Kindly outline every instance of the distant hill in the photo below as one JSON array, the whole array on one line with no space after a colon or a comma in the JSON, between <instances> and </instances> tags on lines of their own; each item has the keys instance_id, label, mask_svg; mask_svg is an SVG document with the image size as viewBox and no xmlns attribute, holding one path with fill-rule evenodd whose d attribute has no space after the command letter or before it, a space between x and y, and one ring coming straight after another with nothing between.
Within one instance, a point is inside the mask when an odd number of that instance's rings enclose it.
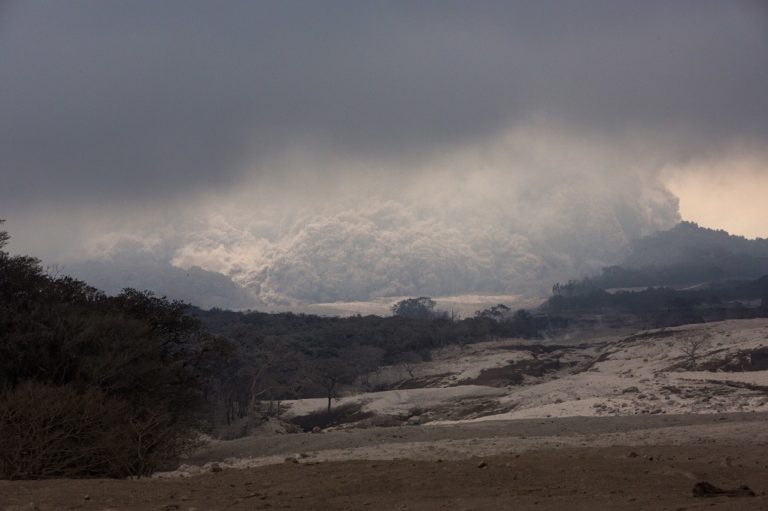
<instances>
[{"instance_id":1,"label":"distant hill","mask_svg":"<svg viewBox=\"0 0 768 511\"><path fill-rule=\"evenodd\" d=\"M691 222L683 222L673 228L636 241L623 265L604 268L600 275L554 285L552 296L542 305L542 310L571 313L570 322L584 320L585 315L616 311L625 315L616 319L622 326L632 323L637 327L654 328L692 323L761 317L768 315L768 240L762 239L751 240L722 231L703 228Z\"/></svg>"},{"instance_id":2,"label":"distant hill","mask_svg":"<svg viewBox=\"0 0 768 511\"><path fill-rule=\"evenodd\" d=\"M592 285L606 289L631 287L692 285L725 280L755 279L768 274L768 239L750 239L729 234L725 231L705 228L691 222L682 222L672 229L656 233L632 242L629 254L621 265L604 268L601 275L588 279Z\"/></svg>"},{"instance_id":3,"label":"distant hill","mask_svg":"<svg viewBox=\"0 0 768 511\"><path fill-rule=\"evenodd\" d=\"M692 222L685 221L666 231L661 231L634 241L631 245L631 252L624 262L625 267L641 267L657 265L667 265L695 260L706 260L719 264L723 258L733 257L763 259L768 258L768 239L748 239L742 236L733 235L723 230L708 229Z\"/></svg>"},{"instance_id":4,"label":"distant hill","mask_svg":"<svg viewBox=\"0 0 768 511\"><path fill-rule=\"evenodd\" d=\"M166 262L148 259L123 257L109 260L95 260L64 266L64 273L83 280L111 295L117 294L124 288L128 287L140 290L149 290L160 296L181 300L205 308L217 307L227 309L239 310L256 307L256 300L250 293L232 281L229 276L195 267L184 269L173 266Z\"/></svg>"}]
</instances>

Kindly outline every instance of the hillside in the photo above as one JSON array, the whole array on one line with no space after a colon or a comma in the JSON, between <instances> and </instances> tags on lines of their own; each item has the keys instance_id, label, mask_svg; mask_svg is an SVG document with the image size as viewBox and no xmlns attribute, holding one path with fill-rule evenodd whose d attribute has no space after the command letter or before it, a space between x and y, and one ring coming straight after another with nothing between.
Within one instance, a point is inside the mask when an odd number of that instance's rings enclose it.
<instances>
[{"instance_id":1,"label":"hillside","mask_svg":"<svg viewBox=\"0 0 768 511\"><path fill-rule=\"evenodd\" d=\"M111 259L87 261L64 266L64 272L78 279L82 279L111 295L118 294L123 288L147 289L158 295L180 300L205 308L216 307L237 310L251 308L256 304L255 297L234 282L229 276L195 267L184 269L176 267L167 262L156 259L125 256Z\"/></svg>"},{"instance_id":2,"label":"hillside","mask_svg":"<svg viewBox=\"0 0 768 511\"><path fill-rule=\"evenodd\" d=\"M332 412L327 414L327 399L315 398L281 401L279 420L259 418L273 403L263 402L249 421L267 420L249 433L259 435L288 431L286 424L308 431L317 426L326 431L351 431L406 426L432 427L494 421L575 417L628 417L749 412L768 412L768 318L720 322L646 331L627 336L587 340L576 343L506 340L434 348L425 360L399 363L381 367L359 377L354 385L347 385L332 402ZM240 440L217 440L211 445L214 452L255 441L256 436L247 436ZM227 456L243 457L237 449Z\"/></svg>"},{"instance_id":3,"label":"hillside","mask_svg":"<svg viewBox=\"0 0 768 511\"><path fill-rule=\"evenodd\" d=\"M433 351L429 361L382 367L366 379L367 385L384 390L347 395L336 401L334 406L351 413L346 427L369 427L373 425L416 424L554 417L768 411L768 319L757 319L683 326L643 332L611 341L586 342L574 345L511 341L501 341L443 348ZM324 411L324 399L285 401L287 418Z\"/></svg>"},{"instance_id":4,"label":"hillside","mask_svg":"<svg viewBox=\"0 0 768 511\"><path fill-rule=\"evenodd\" d=\"M693 222L685 221L668 230L658 232L635 241L631 245L631 252L624 262L624 266L634 268L653 266L664 266L697 260L702 261L709 260L714 263L729 262L729 257L744 261L750 258L764 261L768 260L768 239L749 239L720 230L705 228Z\"/></svg>"},{"instance_id":5,"label":"hillside","mask_svg":"<svg viewBox=\"0 0 768 511\"><path fill-rule=\"evenodd\" d=\"M175 471L157 475L168 479L209 473L214 465L224 469L257 467L288 462L301 465L354 460L464 460L468 458L550 451L577 447L640 446L679 446L741 441L747 438L768 440L762 425L768 411L768 319L724 322L642 332L627 337L574 344L536 344L510 340L434 350L432 359L418 364L389 366L372 374L369 383L387 389L378 392L350 389L334 403L333 424L314 434L286 434L277 430L231 440L213 440ZM281 420L310 426L309 420L325 414L323 399L307 399L283 402Z\"/></svg>"},{"instance_id":6,"label":"hillside","mask_svg":"<svg viewBox=\"0 0 768 511\"><path fill-rule=\"evenodd\" d=\"M723 280L755 279L768 274L768 239L749 239L719 230L708 229L691 222L682 222L670 230L662 231L635 241L631 245L630 252L620 265L605 268L599 276L589 280L594 285L603 288L620 288L650 286L676 286Z\"/></svg>"}]
</instances>

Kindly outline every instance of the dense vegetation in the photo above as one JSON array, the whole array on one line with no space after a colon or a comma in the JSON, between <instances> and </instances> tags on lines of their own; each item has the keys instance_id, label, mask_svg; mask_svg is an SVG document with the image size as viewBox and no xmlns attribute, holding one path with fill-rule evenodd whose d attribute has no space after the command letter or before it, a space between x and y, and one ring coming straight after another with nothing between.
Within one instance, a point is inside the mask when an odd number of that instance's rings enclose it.
<instances>
[{"instance_id":1,"label":"dense vegetation","mask_svg":"<svg viewBox=\"0 0 768 511\"><path fill-rule=\"evenodd\" d=\"M206 388L210 386L216 367L229 351L225 342L206 333L195 319L185 314L185 305L128 289L112 298L72 278L48 275L35 258L13 256L2 250L9 238L4 231L0 235L0 476L11 478L75 476L113 476L144 475L173 460L194 442L194 433L203 415Z\"/></svg>"}]
</instances>

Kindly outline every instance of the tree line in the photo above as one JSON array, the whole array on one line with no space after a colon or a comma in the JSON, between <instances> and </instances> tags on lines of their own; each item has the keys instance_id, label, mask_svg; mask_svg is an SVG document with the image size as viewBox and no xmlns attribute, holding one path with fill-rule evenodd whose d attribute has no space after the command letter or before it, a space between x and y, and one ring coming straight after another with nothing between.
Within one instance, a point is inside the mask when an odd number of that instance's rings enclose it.
<instances>
[{"instance_id":1,"label":"tree line","mask_svg":"<svg viewBox=\"0 0 768 511\"><path fill-rule=\"evenodd\" d=\"M35 258L11 255L3 250L9 238L5 231L0 236L0 475L10 478L77 476L137 476L149 474L193 445L201 422L205 390L232 349L226 341L208 333L197 320L186 313L186 305L130 289L112 298L80 281L47 273Z\"/></svg>"},{"instance_id":2,"label":"tree line","mask_svg":"<svg viewBox=\"0 0 768 511\"><path fill-rule=\"evenodd\" d=\"M292 313L239 312L217 309L205 310L193 309L191 313L211 332L228 340L235 345L236 354L218 390L224 407L223 416L230 422L248 415L257 404L269 403L268 409L279 415L280 400L319 397L327 398L328 413L333 399L343 387L354 386L361 390L375 391L384 389L369 385L366 377L381 366L402 363L411 363L428 360L433 349L447 345L510 337L539 338L550 323L524 310L513 311L501 304L482 311L469 318L458 319L435 309L434 301L426 296L403 300L393 305L393 316L376 316L326 317L317 315Z\"/></svg>"}]
</instances>

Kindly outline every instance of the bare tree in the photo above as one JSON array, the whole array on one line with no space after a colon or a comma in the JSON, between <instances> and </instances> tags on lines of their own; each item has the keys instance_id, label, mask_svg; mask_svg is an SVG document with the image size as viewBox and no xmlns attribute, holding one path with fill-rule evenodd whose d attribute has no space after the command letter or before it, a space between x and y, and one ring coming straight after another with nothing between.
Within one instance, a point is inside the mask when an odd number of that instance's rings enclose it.
<instances>
[{"instance_id":1,"label":"bare tree","mask_svg":"<svg viewBox=\"0 0 768 511\"><path fill-rule=\"evenodd\" d=\"M2 249L8 242L10 238L10 237L7 232L8 231L0 231L0 249ZM0 219L0 225L1 225L6 222L5 221L4 219Z\"/></svg>"},{"instance_id":2,"label":"bare tree","mask_svg":"<svg viewBox=\"0 0 768 511\"><path fill-rule=\"evenodd\" d=\"M348 382L352 376L351 369L348 363L339 358L319 359L309 371L308 378L312 384L313 383L322 389L327 399L327 413L330 417L332 405L332 400L338 396L339 387L343 384Z\"/></svg>"},{"instance_id":3,"label":"bare tree","mask_svg":"<svg viewBox=\"0 0 768 511\"><path fill-rule=\"evenodd\" d=\"M151 474L159 465L175 458L197 445L193 434L178 425L172 414L160 409L138 410L129 403L108 396L99 389L91 389L81 392L73 386L54 386L31 382L27 382L11 390L0 393L0 477L14 479L91 476L105 475L112 477L141 476Z\"/></svg>"},{"instance_id":4,"label":"bare tree","mask_svg":"<svg viewBox=\"0 0 768 511\"><path fill-rule=\"evenodd\" d=\"M710 334L704 334L706 335L700 336L689 335L682 340L681 351L683 352L686 362L686 366L690 369L694 369L704 347L710 338Z\"/></svg>"}]
</instances>

